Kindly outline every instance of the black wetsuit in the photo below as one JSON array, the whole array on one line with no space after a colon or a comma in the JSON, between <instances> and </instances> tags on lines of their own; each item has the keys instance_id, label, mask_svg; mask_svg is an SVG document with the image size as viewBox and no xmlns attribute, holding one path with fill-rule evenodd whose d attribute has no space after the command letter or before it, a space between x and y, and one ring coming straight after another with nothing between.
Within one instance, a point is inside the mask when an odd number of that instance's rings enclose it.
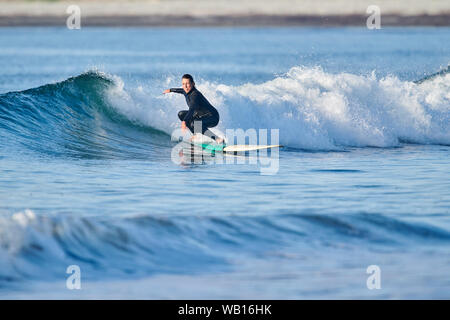
<instances>
[{"instance_id":1,"label":"black wetsuit","mask_svg":"<svg viewBox=\"0 0 450 320\"><path fill-rule=\"evenodd\" d=\"M208 128L214 127L218 124L219 120L219 113L197 89L194 87L187 93L181 88L171 88L169 92L184 94L187 103L189 107L189 110L184 110L179 112L178 116L181 121L185 121L186 125L194 135L194 122L201 121L201 133L210 137L214 139L214 135Z\"/></svg>"}]
</instances>

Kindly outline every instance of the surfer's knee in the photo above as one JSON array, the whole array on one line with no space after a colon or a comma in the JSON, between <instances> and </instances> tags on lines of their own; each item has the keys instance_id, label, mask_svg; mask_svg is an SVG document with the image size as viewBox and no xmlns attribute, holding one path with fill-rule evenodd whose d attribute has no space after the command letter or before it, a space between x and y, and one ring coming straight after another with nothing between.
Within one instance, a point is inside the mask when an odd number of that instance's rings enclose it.
<instances>
[{"instance_id":1,"label":"surfer's knee","mask_svg":"<svg viewBox=\"0 0 450 320\"><path fill-rule=\"evenodd\" d=\"M183 110L178 112L178 116L181 121L183 121L184 118L187 112L188 111Z\"/></svg>"}]
</instances>

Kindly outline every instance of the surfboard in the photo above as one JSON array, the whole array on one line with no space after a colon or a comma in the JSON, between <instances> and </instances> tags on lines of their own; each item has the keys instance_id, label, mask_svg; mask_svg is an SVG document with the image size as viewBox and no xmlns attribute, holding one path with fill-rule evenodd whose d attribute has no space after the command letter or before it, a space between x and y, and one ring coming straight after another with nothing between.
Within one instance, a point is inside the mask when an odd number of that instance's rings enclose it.
<instances>
[{"instance_id":1,"label":"surfboard","mask_svg":"<svg viewBox=\"0 0 450 320\"><path fill-rule=\"evenodd\" d=\"M234 154L267 149L277 148L284 147L281 145L227 145L226 142L222 144L217 143L215 140L210 138L210 137L198 134L194 140L188 139L182 141L191 146L196 147L204 151L214 153L218 152L225 153L234 153Z\"/></svg>"},{"instance_id":2,"label":"surfboard","mask_svg":"<svg viewBox=\"0 0 450 320\"><path fill-rule=\"evenodd\" d=\"M200 143L190 142L195 146L201 147L204 150L212 152L234 153L241 152L257 151L258 150L276 148L283 147L280 145L229 145L229 146L222 144Z\"/></svg>"}]
</instances>

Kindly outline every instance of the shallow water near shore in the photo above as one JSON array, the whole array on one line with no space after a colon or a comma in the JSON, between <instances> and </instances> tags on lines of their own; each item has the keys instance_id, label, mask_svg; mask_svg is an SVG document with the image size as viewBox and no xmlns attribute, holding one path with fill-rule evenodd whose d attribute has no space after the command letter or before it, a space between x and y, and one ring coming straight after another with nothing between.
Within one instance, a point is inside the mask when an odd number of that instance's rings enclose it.
<instances>
[{"instance_id":1,"label":"shallow water near shore","mask_svg":"<svg viewBox=\"0 0 450 320\"><path fill-rule=\"evenodd\" d=\"M2 28L0 34L0 298L5 299L25 298L40 299L104 298L147 299L234 299L449 298L450 232L450 76L447 66L450 61L449 28L390 28L374 31L361 28L181 28L91 28L74 31L57 28ZM175 164L171 155L176 143L169 136L179 125L176 112L186 108L183 96L162 94L163 89L179 86L182 73L193 73L200 91L218 108L221 118L218 129L278 129L281 148L272 174L262 174L262 164L224 160L219 153L211 162L195 164ZM75 264L81 269L81 290L66 289L66 268ZM375 264L381 271L381 289L367 289L368 267Z\"/></svg>"}]
</instances>

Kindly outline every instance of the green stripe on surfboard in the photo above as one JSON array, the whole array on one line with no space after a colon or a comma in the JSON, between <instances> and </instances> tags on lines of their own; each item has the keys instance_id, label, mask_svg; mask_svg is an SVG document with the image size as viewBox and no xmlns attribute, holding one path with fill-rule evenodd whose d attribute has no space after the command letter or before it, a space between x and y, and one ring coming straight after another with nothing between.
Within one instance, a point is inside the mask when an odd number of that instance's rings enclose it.
<instances>
[{"instance_id":1,"label":"green stripe on surfboard","mask_svg":"<svg viewBox=\"0 0 450 320\"><path fill-rule=\"evenodd\" d=\"M201 144L193 143L196 145L200 147L205 150L213 152L222 152L223 150L226 146L221 144Z\"/></svg>"}]
</instances>

